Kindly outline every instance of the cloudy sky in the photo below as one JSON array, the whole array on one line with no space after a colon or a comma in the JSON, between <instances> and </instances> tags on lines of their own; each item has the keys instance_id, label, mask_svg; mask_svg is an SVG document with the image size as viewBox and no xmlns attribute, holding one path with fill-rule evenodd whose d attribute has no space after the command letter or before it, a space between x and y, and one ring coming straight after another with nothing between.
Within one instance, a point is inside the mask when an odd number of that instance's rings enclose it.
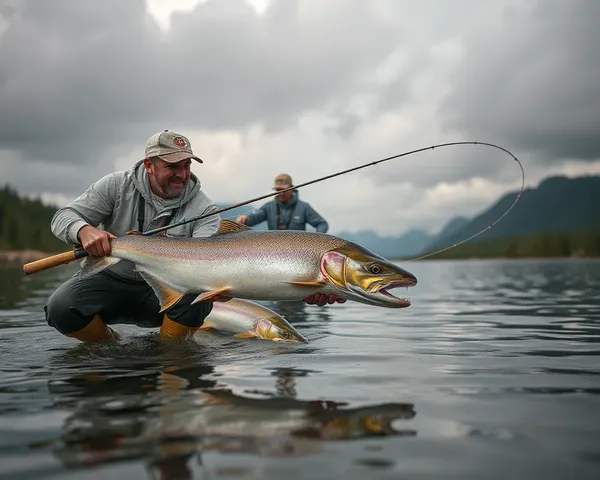
<instances>
[{"instance_id":1,"label":"cloudy sky","mask_svg":"<svg viewBox=\"0 0 600 480\"><path fill-rule=\"evenodd\" d=\"M209 196L219 203L235 203L270 192L273 176L285 171L298 183L409 150L449 141L477 140L499 144L516 154L524 164L528 186L551 174L583 175L600 171L600 0L495 0L419 0L178 0L0 0L0 184L8 183L24 195L41 195L45 200L65 204L106 173L129 168L143 156L145 140L158 130L171 129L187 135L204 164L192 167ZM332 232L372 228L383 234L398 234L415 227L436 231L452 216L474 214L520 184L520 169L507 155L479 146L444 149L389 162L301 189L300 195L328 219Z\"/></svg>"}]
</instances>

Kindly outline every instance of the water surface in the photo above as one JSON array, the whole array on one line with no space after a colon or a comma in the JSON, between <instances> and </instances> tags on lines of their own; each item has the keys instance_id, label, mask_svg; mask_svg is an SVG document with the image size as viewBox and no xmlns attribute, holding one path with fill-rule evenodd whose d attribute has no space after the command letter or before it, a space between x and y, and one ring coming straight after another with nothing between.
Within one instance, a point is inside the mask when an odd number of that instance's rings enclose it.
<instances>
[{"instance_id":1,"label":"water surface","mask_svg":"<svg viewBox=\"0 0 600 480\"><path fill-rule=\"evenodd\" d=\"M402 265L416 275L420 283L408 293L414 305L399 311L350 302L321 308L300 303L264 303L287 317L310 341L305 345L289 345L203 333L194 340L166 346L156 341L157 330L117 326L124 339L119 346L84 346L55 332L44 323L43 306L48 295L74 271L64 266L26 278L17 267L0 269L0 478L110 478L147 479L172 478L351 479L492 478L531 479L600 478L600 261L568 260L544 261L420 261Z\"/></svg>"}]
</instances>

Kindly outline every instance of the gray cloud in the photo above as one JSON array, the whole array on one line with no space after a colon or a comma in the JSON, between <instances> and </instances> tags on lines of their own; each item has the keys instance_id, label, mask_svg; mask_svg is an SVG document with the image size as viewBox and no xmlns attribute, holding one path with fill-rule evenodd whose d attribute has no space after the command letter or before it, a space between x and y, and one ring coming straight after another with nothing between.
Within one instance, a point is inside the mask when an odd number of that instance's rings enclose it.
<instances>
[{"instance_id":1,"label":"gray cloud","mask_svg":"<svg viewBox=\"0 0 600 480\"><path fill-rule=\"evenodd\" d=\"M455 71L452 92L440 110L447 129L464 131L476 137L495 138L510 147L535 153L538 159L546 163L565 159L594 160L600 157L600 41L600 2L593 0L578 0L563 2L559 0L544 0L507 8L495 27L485 24L465 40L466 50L464 59Z\"/></svg>"},{"instance_id":2,"label":"gray cloud","mask_svg":"<svg viewBox=\"0 0 600 480\"><path fill-rule=\"evenodd\" d=\"M162 32L141 0L95 2L0 0L0 175L24 193L62 193L73 196L116 165L126 165L151 133L167 128L188 132L228 131L218 136L205 135L204 154L218 158L235 171L212 170L206 187L223 201L240 201L259 192L281 168L304 180L430 144L456 140L484 140L506 146L521 158L531 179L558 167L560 159L598 157L599 128L598 5L595 1L515 2L520 6L506 9L507 2L383 0L371 3L360 0L275 0L262 16L241 0L208 0L189 12L173 14L169 32ZM332 222L379 224L380 205L391 205L409 224L434 224L444 206L434 199L422 200L426 190L440 182L466 182L478 176L498 185L519 186L519 169L507 155L481 147L457 147L405 158L361 171L350 196L341 186L344 204L334 203L325 189L306 190L307 197L332 215ZM470 199L446 207L453 216ZM241 138L228 132L245 133L258 124L262 127ZM461 186L437 198L454 198ZM488 200L487 191L476 197ZM463 59L456 55L464 47Z\"/></svg>"},{"instance_id":3,"label":"gray cloud","mask_svg":"<svg viewBox=\"0 0 600 480\"><path fill-rule=\"evenodd\" d=\"M116 138L127 139L129 126L145 116L139 111L151 97L144 85L146 73L135 66L136 60L146 58L158 43L147 26L143 3L110 0L105 2L71 2L64 0L53 2L23 1L8 19L8 24L0 43L0 147L18 150L29 158L79 163L91 162L99 157L94 153Z\"/></svg>"},{"instance_id":4,"label":"gray cloud","mask_svg":"<svg viewBox=\"0 0 600 480\"><path fill-rule=\"evenodd\" d=\"M183 124L186 129L241 129L259 123L272 131L290 126L299 114L339 102L350 95L363 73L379 63L396 44L397 30L393 25L381 22L373 8L359 0L341 0L329 3L329 16L325 18L304 13L298 1L276 1L265 16L259 16L242 0L212 0L199 5L190 14L175 14L171 20L172 29L164 34L146 11L143 0L91 2L56 1L50 2L26 1L11 4L2 10L6 24L0 46L0 148L18 151L26 158L83 165L109 158L120 150L143 149L139 142L153 132Z\"/></svg>"},{"instance_id":5,"label":"gray cloud","mask_svg":"<svg viewBox=\"0 0 600 480\"><path fill-rule=\"evenodd\" d=\"M402 158L392 160L377 170L369 169L365 172L365 176L374 177L379 185L393 185L408 182L416 187L427 188L442 182L450 183L463 181L475 177L490 179L500 182L512 182L516 185L520 183L521 172L515 161L507 154L491 147L480 145L457 145L429 150ZM390 152L390 156L414 149L426 147L427 143L419 145L415 143L411 147L394 152ZM525 166L525 172L530 170L524 158L518 158ZM455 141L471 141L469 137ZM518 157L518 151L511 152Z\"/></svg>"},{"instance_id":6,"label":"gray cloud","mask_svg":"<svg viewBox=\"0 0 600 480\"><path fill-rule=\"evenodd\" d=\"M72 163L58 162L50 162L27 160L23 159L22 155L12 152L0 151L1 166L0 185L4 185L5 179L9 179L11 185L18 187L18 192L31 194L37 197L42 193L64 194L72 199L78 195L93 182L108 172L113 170L111 166L103 163L87 164L77 168Z\"/></svg>"}]
</instances>

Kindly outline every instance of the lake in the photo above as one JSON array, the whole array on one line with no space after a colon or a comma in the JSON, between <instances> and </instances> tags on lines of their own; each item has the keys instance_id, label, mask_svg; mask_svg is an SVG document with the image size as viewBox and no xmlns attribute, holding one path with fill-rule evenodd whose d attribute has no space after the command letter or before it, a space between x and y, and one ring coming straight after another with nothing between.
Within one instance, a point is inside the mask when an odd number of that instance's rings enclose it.
<instances>
[{"instance_id":1,"label":"lake","mask_svg":"<svg viewBox=\"0 0 600 480\"><path fill-rule=\"evenodd\" d=\"M264 303L285 316L310 341L306 344L286 344L257 340L240 340L215 333L202 333L192 340L165 346L156 341L157 330L115 326L124 338L120 345L84 346L46 326L42 308L48 295L74 271L71 265L25 277L17 267L0 269L0 478L21 479L63 478L192 479L393 479L585 479L600 478L600 260L564 260L474 261L425 261L400 264L417 276L419 284L408 292L413 305L397 310L352 303L322 307L300 303Z\"/></svg>"}]
</instances>

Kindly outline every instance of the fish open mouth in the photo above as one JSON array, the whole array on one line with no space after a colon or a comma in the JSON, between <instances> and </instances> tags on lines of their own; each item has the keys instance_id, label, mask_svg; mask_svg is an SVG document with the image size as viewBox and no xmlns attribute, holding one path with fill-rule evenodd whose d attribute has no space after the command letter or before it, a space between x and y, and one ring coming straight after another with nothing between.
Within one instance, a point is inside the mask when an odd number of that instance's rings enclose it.
<instances>
[{"instance_id":1,"label":"fish open mouth","mask_svg":"<svg viewBox=\"0 0 600 480\"><path fill-rule=\"evenodd\" d=\"M411 305L410 299L398 297L389 292L389 290L402 287L406 287L407 289L414 286L417 283L416 280L410 279L403 279L400 280L384 284L379 288L378 288L376 292L392 300L394 304L400 307L407 307Z\"/></svg>"}]
</instances>

